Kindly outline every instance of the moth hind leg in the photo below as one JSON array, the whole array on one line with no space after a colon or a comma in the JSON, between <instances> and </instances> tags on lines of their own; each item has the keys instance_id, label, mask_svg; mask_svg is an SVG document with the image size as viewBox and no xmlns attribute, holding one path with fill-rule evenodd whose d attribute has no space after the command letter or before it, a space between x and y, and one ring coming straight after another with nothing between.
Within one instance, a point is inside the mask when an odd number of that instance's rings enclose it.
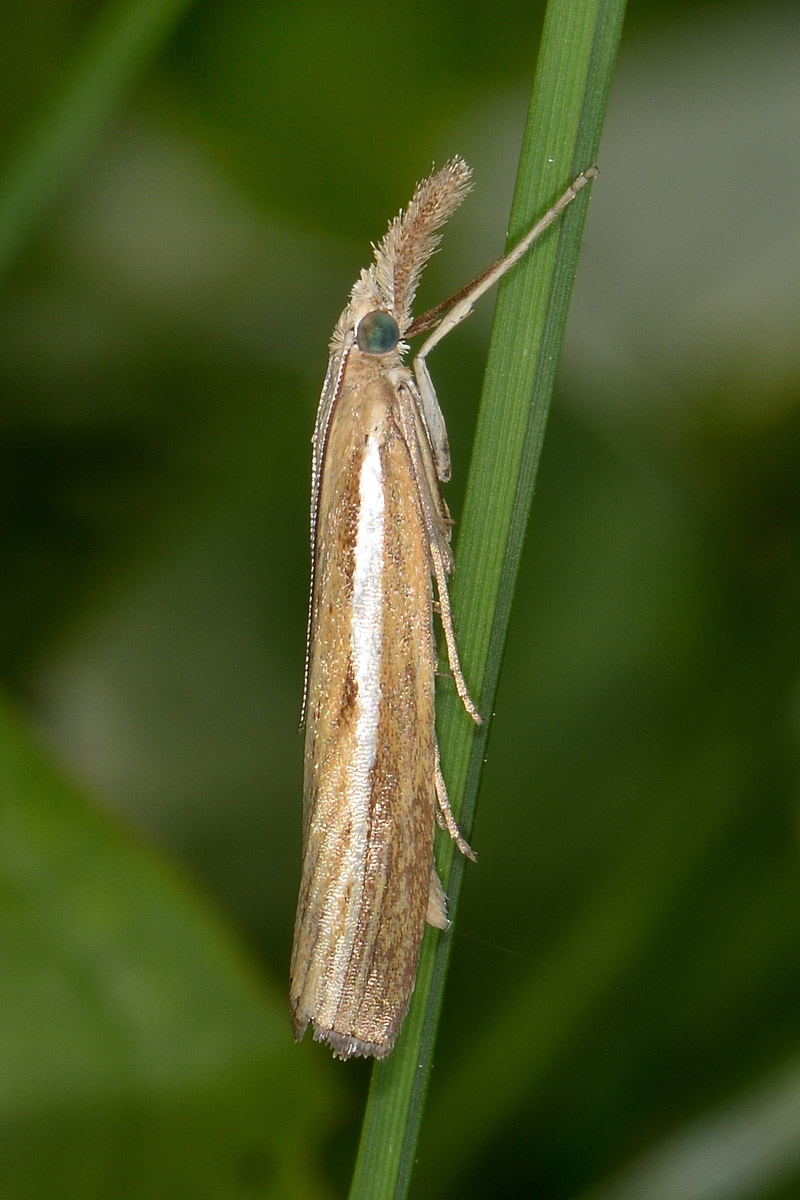
<instances>
[{"instance_id":1,"label":"moth hind leg","mask_svg":"<svg viewBox=\"0 0 800 1200\"><path fill-rule=\"evenodd\" d=\"M438 604L445 640L450 668L458 694L467 713L477 725L482 724L482 718L471 697L462 671L458 655L447 583L447 567L440 547L434 539L430 546L438 599Z\"/></svg>"},{"instance_id":2,"label":"moth hind leg","mask_svg":"<svg viewBox=\"0 0 800 1200\"><path fill-rule=\"evenodd\" d=\"M445 782L441 768L439 751L437 745L435 757L435 778L437 801L437 822L450 836L462 854L473 862L477 861L477 856L461 833L459 829L450 805Z\"/></svg>"},{"instance_id":3,"label":"moth hind leg","mask_svg":"<svg viewBox=\"0 0 800 1200\"><path fill-rule=\"evenodd\" d=\"M447 831L462 853L473 861L478 858L459 830L451 809L440 764L438 745L436 751L435 774L437 801L437 821L441 827ZM434 863L431 870L426 922L436 928L444 930L449 928L450 923L447 913L447 899Z\"/></svg>"}]
</instances>

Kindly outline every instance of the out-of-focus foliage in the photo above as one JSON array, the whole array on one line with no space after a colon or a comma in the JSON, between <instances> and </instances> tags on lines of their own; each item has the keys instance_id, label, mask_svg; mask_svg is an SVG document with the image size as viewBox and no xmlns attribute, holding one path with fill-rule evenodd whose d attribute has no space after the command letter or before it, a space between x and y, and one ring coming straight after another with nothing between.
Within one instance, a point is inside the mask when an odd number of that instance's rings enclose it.
<instances>
[{"instance_id":1,"label":"out-of-focus foliage","mask_svg":"<svg viewBox=\"0 0 800 1200\"><path fill-rule=\"evenodd\" d=\"M0 665L8 702L0 731L0 1192L18 1198L339 1195L351 1169L366 1071L291 1042L283 997L299 858L301 744L297 735L306 601L308 441L332 326L373 241L430 165L458 150L475 167L476 187L424 281L422 306L458 286L501 251L540 18L521 4L282 5L206 0L192 6L130 86L23 244L0 297ZM798 615L800 608L800 245L795 6L632 10L608 118L505 667L475 838L481 861L468 871L415 1194L584 1196L605 1200L783 1199L800 1188L800 888L797 839ZM99 5L15 0L0 11L0 124L11 162L83 46ZM492 304L486 304L431 361L454 446L450 507L458 517Z\"/></svg>"}]
</instances>

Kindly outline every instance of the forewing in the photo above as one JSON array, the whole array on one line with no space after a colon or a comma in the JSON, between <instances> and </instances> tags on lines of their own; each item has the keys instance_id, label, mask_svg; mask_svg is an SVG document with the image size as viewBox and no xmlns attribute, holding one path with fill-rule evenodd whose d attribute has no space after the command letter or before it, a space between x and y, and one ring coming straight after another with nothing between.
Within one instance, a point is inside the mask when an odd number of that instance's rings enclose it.
<instances>
[{"instance_id":1,"label":"forewing","mask_svg":"<svg viewBox=\"0 0 800 1200\"><path fill-rule=\"evenodd\" d=\"M383 376L343 385L328 443L320 491L307 715L304 857L292 974L292 1004L298 1037L311 1019L317 1037L328 1041L339 1055L389 1053L412 993L430 889L435 806L434 660L430 555L412 460L398 417L395 389ZM359 639L373 636L352 621L366 437L367 430L378 451L383 533L375 552L380 556L379 699L380 732L364 785L364 736L359 714L369 685L358 683Z\"/></svg>"}]
</instances>

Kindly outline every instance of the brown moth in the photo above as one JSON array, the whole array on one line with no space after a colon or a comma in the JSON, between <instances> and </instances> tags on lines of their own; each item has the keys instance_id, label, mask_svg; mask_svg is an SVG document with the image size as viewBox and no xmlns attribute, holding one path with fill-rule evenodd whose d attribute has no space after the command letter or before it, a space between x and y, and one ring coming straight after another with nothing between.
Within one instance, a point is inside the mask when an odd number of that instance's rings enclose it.
<instances>
[{"instance_id":1,"label":"brown moth","mask_svg":"<svg viewBox=\"0 0 800 1200\"><path fill-rule=\"evenodd\" d=\"M439 242L439 231L470 189L470 169L458 156L418 185L407 208L392 221L369 269L363 271L335 328L313 438L311 517L312 572L303 712L306 729L302 874L292 953L290 1003L297 1040L311 1021L315 1040L328 1042L337 1057L388 1055L410 1004L425 923L447 929L446 899L434 865L434 823L444 827L465 855L475 857L458 830L445 789L435 732L434 580L452 678L468 715L480 723L458 660L447 582L453 567L450 517L439 486L451 476L446 428L425 359L432 348L470 312L475 300L509 269L597 172L593 167L583 173L517 246L453 298L413 322L411 308L422 270ZM403 360L409 348L403 338L434 328L408 369Z\"/></svg>"}]
</instances>

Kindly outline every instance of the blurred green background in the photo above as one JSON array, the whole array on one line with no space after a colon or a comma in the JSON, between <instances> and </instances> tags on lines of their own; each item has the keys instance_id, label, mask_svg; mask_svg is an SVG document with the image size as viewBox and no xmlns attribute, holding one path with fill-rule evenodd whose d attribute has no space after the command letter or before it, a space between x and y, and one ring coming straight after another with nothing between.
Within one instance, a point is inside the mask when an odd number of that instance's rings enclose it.
<instances>
[{"instance_id":1,"label":"blurred green background","mask_svg":"<svg viewBox=\"0 0 800 1200\"><path fill-rule=\"evenodd\" d=\"M0 299L0 657L5 697L0 714L0 1194L4 1197L331 1197L347 1191L369 1069L291 1040L284 993L299 866L301 743L298 733L306 601L309 441L331 330L370 247L431 165L458 151L475 167L475 192L453 222L421 288L421 311L501 253L542 15L538 5L433 1L394 7L225 0L102 6L73 0L7 0L0 11L0 124L9 170L33 142L39 113L68 110L68 79L103 13L162 21L127 82L114 73L88 104L97 130L69 170L48 163L53 200L20 220ZM517 598L474 840L481 862L468 868L413 1195L641 1200L800 1196L800 880L798 872L798 614L800 610L800 174L797 4L635 5L626 25ZM453 444L452 511L459 516L493 305L486 302L431 360Z\"/></svg>"}]
</instances>

